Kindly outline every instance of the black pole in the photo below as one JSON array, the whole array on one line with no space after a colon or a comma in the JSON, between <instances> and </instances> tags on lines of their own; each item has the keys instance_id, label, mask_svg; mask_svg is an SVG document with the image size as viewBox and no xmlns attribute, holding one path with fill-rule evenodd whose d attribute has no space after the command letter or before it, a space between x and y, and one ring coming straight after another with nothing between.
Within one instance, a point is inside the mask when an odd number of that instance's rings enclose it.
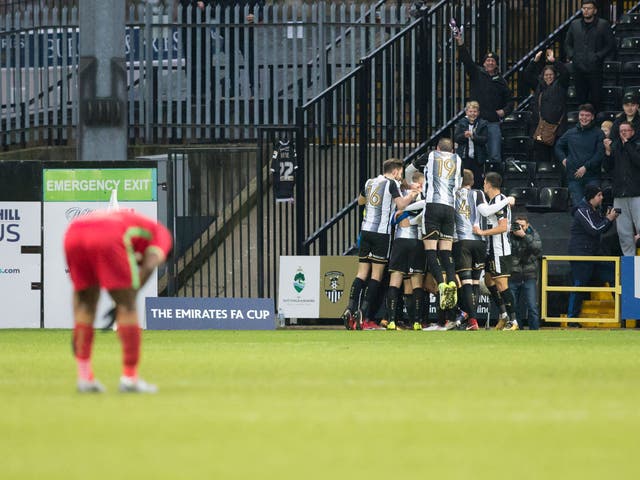
<instances>
[{"instance_id":1,"label":"black pole","mask_svg":"<svg viewBox=\"0 0 640 480\"><path fill-rule=\"evenodd\" d=\"M306 209L305 168L305 148L304 109L301 107L296 107L296 122L295 141L297 168L295 176L296 180L295 186L296 190L295 195L295 205L296 255L308 255L308 246L305 248L305 221Z\"/></svg>"}]
</instances>

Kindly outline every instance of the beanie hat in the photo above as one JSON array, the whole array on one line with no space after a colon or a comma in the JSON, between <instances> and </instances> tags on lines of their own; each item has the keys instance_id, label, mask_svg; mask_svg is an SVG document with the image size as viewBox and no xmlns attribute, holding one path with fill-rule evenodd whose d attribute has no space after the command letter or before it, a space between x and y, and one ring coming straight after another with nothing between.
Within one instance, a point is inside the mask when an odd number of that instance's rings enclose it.
<instances>
[{"instance_id":1,"label":"beanie hat","mask_svg":"<svg viewBox=\"0 0 640 480\"><path fill-rule=\"evenodd\" d=\"M584 197L587 202L588 202L595 197L598 193L602 191L600 187L599 186L590 184L585 187L584 192Z\"/></svg>"},{"instance_id":2,"label":"beanie hat","mask_svg":"<svg viewBox=\"0 0 640 480\"><path fill-rule=\"evenodd\" d=\"M639 104L638 94L634 92L626 92L623 98L623 104L627 104L630 103L635 104Z\"/></svg>"},{"instance_id":3,"label":"beanie hat","mask_svg":"<svg viewBox=\"0 0 640 480\"><path fill-rule=\"evenodd\" d=\"M483 63L489 58L493 58L497 64L498 62L499 64L499 59L498 55L494 52L488 51L483 58L482 64Z\"/></svg>"}]
</instances>

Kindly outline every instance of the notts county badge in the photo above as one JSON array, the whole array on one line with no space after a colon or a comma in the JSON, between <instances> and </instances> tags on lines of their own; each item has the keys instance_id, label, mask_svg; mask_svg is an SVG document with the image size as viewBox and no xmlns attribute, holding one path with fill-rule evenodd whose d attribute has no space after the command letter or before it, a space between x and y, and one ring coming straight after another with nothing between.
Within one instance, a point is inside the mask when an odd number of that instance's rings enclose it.
<instances>
[{"instance_id":1,"label":"notts county badge","mask_svg":"<svg viewBox=\"0 0 640 480\"><path fill-rule=\"evenodd\" d=\"M344 277L344 273L337 271L330 271L325 273L324 278L324 286L325 294L331 303L335 303L339 302L343 294L344 290L344 285L345 281Z\"/></svg>"}]
</instances>

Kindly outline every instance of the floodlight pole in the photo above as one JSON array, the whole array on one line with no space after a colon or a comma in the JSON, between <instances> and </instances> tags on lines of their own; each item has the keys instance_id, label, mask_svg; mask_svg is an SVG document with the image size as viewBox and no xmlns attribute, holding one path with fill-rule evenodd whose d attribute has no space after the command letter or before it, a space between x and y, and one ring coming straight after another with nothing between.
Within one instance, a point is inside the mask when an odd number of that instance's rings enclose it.
<instances>
[{"instance_id":1,"label":"floodlight pole","mask_svg":"<svg viewBox=\"0 0 640 480\"><path fill-rule=\"evenodd\" d=\"M83 0L79 3L80 37L79 46L80 54L79 77L79 117L77 143L77 161L127 160L127 139L125 43L125 0Z\"/></svg>"}]
</instances>

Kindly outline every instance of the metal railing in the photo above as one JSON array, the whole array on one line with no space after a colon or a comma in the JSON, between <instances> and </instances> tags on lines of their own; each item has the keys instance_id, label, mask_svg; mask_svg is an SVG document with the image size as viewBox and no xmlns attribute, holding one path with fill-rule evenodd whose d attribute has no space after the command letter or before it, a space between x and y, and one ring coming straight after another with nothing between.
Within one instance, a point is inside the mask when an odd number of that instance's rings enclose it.
<instances>
[{"instance_id":1,"label":"metal railing","mask_svg":"<svg viewBox=\"0 0 640 480\"><path fill-rule=\"evenodd\" d=\"M406 7L386 4L341 6L321 2L309 5L278 5L196 9L167 2L154 5L148 2L144 5L129 5L126 14L126 51L129 143L193 143L257 139L256 126L290 124L294 122L294 109L352 70L361 58L403 28L409 20ZM0 120L2 128L2 143L5 149L42 145L68 144L75 141L77 122L79 7L44 8L37 6L0 16Z\"/></svg>"},{"instance_id":2,"label":"metal railing","mask_svg":"<svg viewBox=\"0 0 640 480\"><path fill-rule=\"evenodd\" d=\"M460 2L441 1L432 6L424 16L404 29L361 60L360 65L347 76L298 109L296 124L304 132L305 148L300 154L305 164L304 198L298 200L305 210L303 220L297 225L298 251L304 254L343 254L352 250L357 237L360 220L355 199L366 179L379 173L383 159L394 157L410 159L421 153L441 135L449 133L462 110L468 85L464 70L457 58L457 48L452 40L448 25L449 19L455 17L465 30L465 43L475 59L479 59L486 50L498 51L501 66L514 93L518 91L520 71L524 68L524 62L533 55L532 46L560 41L561 33L580 6L580 1L543 1L533 2L505 1L479 2L467 0ZM540 9L550 12L543 21L538 18Z\"/></svg>"},{"instance_id":3,"label":"metal railing","mask_svg":"<svg viewBox=\"0 0 640 480\"><path fill-rule=\"evenodd\" d=\"M542 257L541 272L541 320L547 322L564 322L568 321L580 323L585 322L616 323L621 323L620 312L620 298L621 294L620 273L620 257L604 256L577 256L549 255ZM566 317L548 317L548 298L547 296L549 292L584 293L599 292L612 293L614 301L614 316L610 318L601 318L573 317L569 319ZM618 279L616 285L606 287L586 286L567 286L549 285L548 272L548 263L557 261L566 262L582 262L586 261L591 262L613 262L615 266L615 272L614 279Z\"/></svg>"}]
</instances>

